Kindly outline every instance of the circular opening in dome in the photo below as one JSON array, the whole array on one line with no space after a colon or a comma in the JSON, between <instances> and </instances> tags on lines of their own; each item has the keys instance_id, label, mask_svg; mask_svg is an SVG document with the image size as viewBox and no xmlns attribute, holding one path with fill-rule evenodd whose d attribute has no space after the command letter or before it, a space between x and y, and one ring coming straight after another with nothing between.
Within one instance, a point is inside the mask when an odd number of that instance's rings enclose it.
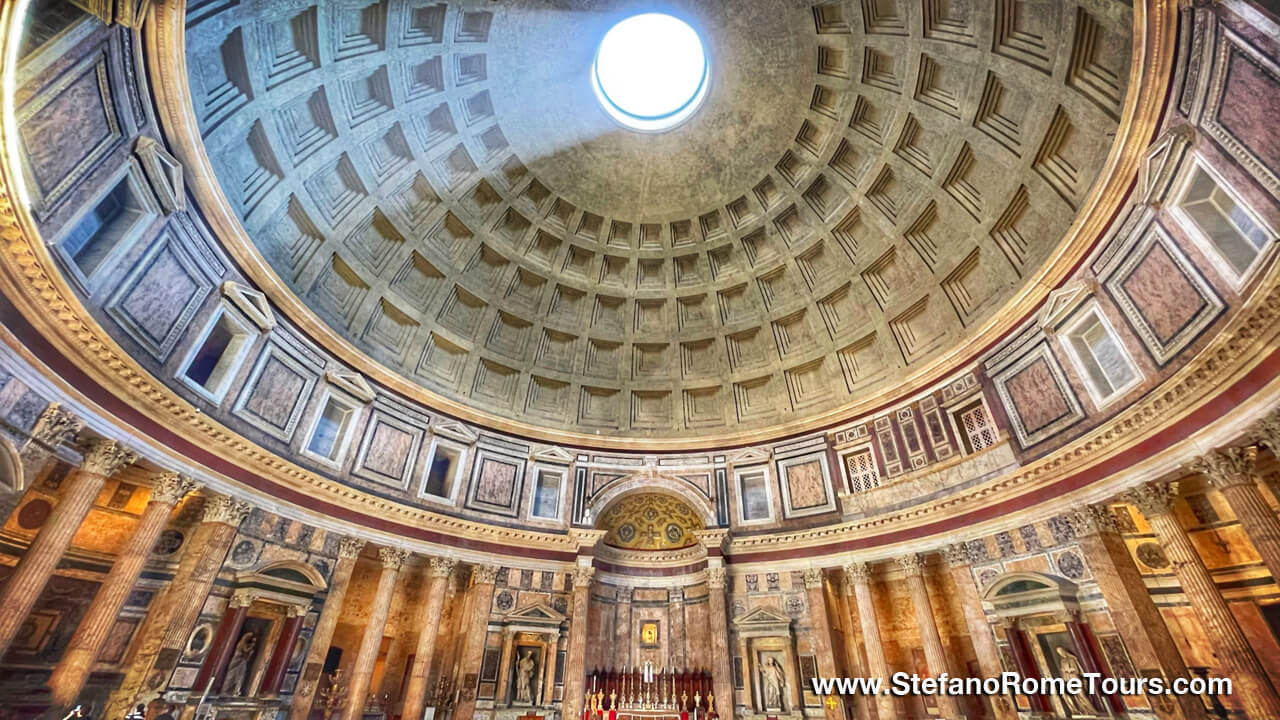
<instances>
[{"instance_id":1,"label":"circular opening in dome","mask_svg":"<svg viewBox=\"0 0 1280 720\"><path fill-rule=\"evenodd\" d=\"M709 64L701 39L690 25L670 15L658 13L647 13L630 17L614 25L602 39L592 69L593 86L600 103L614 120L631 129L646 132L657 132L673 128L691 116L706 95L709 82Z\"/></svg>"}]
</instances>

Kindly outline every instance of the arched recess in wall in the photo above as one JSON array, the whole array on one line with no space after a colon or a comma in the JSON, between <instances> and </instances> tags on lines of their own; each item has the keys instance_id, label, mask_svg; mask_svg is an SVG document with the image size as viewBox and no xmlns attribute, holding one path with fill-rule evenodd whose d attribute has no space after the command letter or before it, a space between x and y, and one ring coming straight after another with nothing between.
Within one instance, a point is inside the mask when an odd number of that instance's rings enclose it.
<instances>
[{"instance_id":1,"label":"arched recess in wall","mask_svg":"<svg viewBox=\"0 0 1280 720\"><path fill-rule=\"evenodd\" d=\"M592 518L600 518L603 512L622 497L637 492L655 491L660 488L661 492L678 497L690 506L699 516L704 527L717 527L715 508L711 500L687 482L674 476L647 471L641 471L617 480L591 499L588 509Z\"/></svg>"},{"instance_id":2,"label":"arched recess in wall","mask_svg":"<svg viewBox=\"0 0 1280 720\"><path fill-rule=\"evenodd\" d=\"M602 540L605 545L623 550L653 551L658 550L677 550L698 545L696 532L706 528L707 522L705 515L679 493L670 491L665 487L656 490L652 484L644 484L642 488L617 493L611 502L601 504L603 509L597 517L596 528L607 531Z\"/></svg>"},{"instance_id":3,"label":"arched recess in wall","mask_svg":"<svg viewBox=\"0 0 1280 720\"><path fill-rule=\"evenodd\" d=\"M13 494L22 492L25 488L25 482L23 469L19 454L16 448L8 438L0 438L0 494Z\"/></svg>"}]
</instances>

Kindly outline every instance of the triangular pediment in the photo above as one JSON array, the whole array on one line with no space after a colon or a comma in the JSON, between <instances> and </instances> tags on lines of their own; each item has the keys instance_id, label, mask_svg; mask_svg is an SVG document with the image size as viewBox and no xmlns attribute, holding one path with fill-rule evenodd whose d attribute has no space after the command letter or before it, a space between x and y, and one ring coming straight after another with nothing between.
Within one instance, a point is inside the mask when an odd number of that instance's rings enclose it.
<instances>
[{"instance_id":1,"label":"triangular pediment","mask_svg":"<svg viewBox=\"0 0 1280 720\"><path fill-rule=\"evenodd\" d=\"M478 434L473 431L468 427L456 421L442 421L432 425L432 430L437 434L468 444L475 443L478 439Z\"/></svg>"},{"instance_id":2,"label":"triangular pediment","mask_svg":"<svg viewBox=\"0 0 1280 720\"><path fill-rule=\"evenodd\" d=\"M791 624L791 619L787 616L767 608L756 608L733 620L734 625L740 627L766 626L787 625Z\"/></svg>"},{"instance_id":3,"label":"triangular pediment","mask_svg":"<svg viewBox=\"0 0 1280 720\"><path fill-rule=\"evenodd\" d=\"M1195 138L1195 130L1190 126L1182 125L1170 129L1149 148L1140 165L1139 180L1139 200L1143 204L1159 207L1167 195L1173 179L1187 150L1192 146Z\"/></svg>"},{"instance_id":4,"label":"triangular pediment","mask_svg":"<svg viewBox=\"0 0 1280 720\"><path fill-rule=\"evenodd\" d=\"M573 462L574 458L573 454L559 447L550 447L532 453L532 460L561 465L567 465Z\"/></svg>"},{"instance_id":5,"label":"triangular pediment","mask_svg":"<svg viewBox=\"0 0 1280 720\"><path fill-rule=\"evenodd\" d=\"M170 214L177 210L185 209L185 185L182 165L155 140L148 137L142 137L137 141L135 152L141 163L147 179L166 214Z\"/></svg>"},{"instance_id":6,"label":"triangular pediment","mask_svg":"<svg viewBox=\"0 0 1280 720\"><path fill-rule=\"evenodd\" d=\"M566 619L565 615L542 603L527 606L507 614L504 618L505 623L513 624L559 625Z\"/></svg>"},{"instance_id":7,"label":"triangular pediment","mask_svg":"<svg viewBox=\"0 0 1280 720\"><path fill-rule=\"evenodd\" d=\"M728 462L737 465L744 465L767 461L769 458L769 453L763 449L757 448L749 448L729 455Z\"/></svg>"},{"instance_id":8,"label":"triangular pediment","mask_svg":"<svg viewBox=\"0 0 1280 720\"><path fill-rule=\"evenodd\" d=\"M1040 326L1045 329L1051 329L1060 325L1077 306L1091 295L1092 289L1089 285L1081 281L1073 281L1062 287L1051 292L1042 309L1038 318Z\"/></svg>"},{"instance_id":9,"label":"triangular pediment","mask_svg":"<svg viewBox=\"0 0 1280 720\"><path fill-rule=\"evenodd\" d=\"M265 295L238 283L228 280L222 284L221 289L224 296L262 331L268 331L276 326L276 321Z\"/></svg>"},{"instance_id":10,"label":"triangular pediment","mask_svg":"<svg viewBox=\"0 0 1280 720\"><path fill-rule=\"evenodd\" d=\"M325 379L330 383L342 389L363 402L371 402L374 398L375 392L366 379L358 373L350 371L328 371Z\"/></svg>"}]
</instances>

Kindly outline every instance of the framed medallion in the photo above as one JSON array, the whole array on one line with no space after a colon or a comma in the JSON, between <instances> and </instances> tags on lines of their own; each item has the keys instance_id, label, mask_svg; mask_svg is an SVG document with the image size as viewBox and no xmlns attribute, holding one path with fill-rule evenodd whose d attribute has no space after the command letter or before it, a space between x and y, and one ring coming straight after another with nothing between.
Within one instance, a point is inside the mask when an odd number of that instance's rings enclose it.
<instances>
[{"instance_id":1,"label":"framed medallion","mask_svg":"<svg viewBox=\"0 0 1280 720\"><path fill-rule=\"evenodd\" d=\"M660 638L658 621L643 621L640 626L640 646L647 648L659 647Z\"/></svg>"}]
</instances>

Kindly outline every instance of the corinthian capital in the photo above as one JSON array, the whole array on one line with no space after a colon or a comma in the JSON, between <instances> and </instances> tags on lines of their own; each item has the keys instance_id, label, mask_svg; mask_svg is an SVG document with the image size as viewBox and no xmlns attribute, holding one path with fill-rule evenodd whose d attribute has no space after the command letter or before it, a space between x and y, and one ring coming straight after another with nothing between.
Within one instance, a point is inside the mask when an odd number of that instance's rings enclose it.
<instances>
[{"instance_id":1,"label":"corinthian capital","mask_svg":"<svg viewBox=\"0 0 1280 720\"><path fill-rule=\"evenodd\" d=\"M82 471L106 477L111 477L120 469L132 463L137 460L137 455L122 445L113 440L98 438L91 441L90 446L81 463Z\"/></svg>"},{"instance_id":2,"label":"corinthian capital","mask_svg":"<svg viewBox=\"0 0 1280 720\"><path fill-rule=\"evenodd\" d=\"M1254 445L1241 448L1224 448L1210 452L1194 460L1190 466L1191 470L1204 476L1215 488L1222 489L1238 485L1252 484L1254 481L1257 449Z\"/></svg>"},{"instance_id":3,"label":"corinthian capital","mask_svg":"<svg viewBox=\"0 0 1280 720\"><path fill-rule=\"evenodd\" d=\"M595 567L590 565L584 566L580 565L575 567L573 575L573 586L575 591L582 589L589 588L591 582L595 574Z\"/></svg>"},{"instance_id":4,"label":"corinthian capital","mask_svg":"<svg viewBox=\"0 0 1280 720\"><path fill-rule=\"evenodd\" d=\"M187 495L200 487L199 483L188 477L173 471L165 471L153 476L154 483L149 500L153 502L159 502L170 506L175 505Z\"/></svg>"},{"instance_id":5,"label":"corinthian capital","mask_svg":"<svg viewBox=\"0 0 1280 720\"><path fill-rule=\"evenodd\" d=\"M722 567L709 567L705 570L706 576L706 580L709 588L714 589L724 589L726 582L726 570Z\"/></svg>"},{"instance_id":6,"label":"corinthian capital","mask_svg":"<svg viewBox=\"0 0 1280 720\"><path fill-rule=\"evenodd\" d=\"M451 558L437 557L431 557L429 563L429 576L436 578L444 578L450 576L454 570L457 564L456 560Z\"/></svg>"},{"instance_id":7,"label":"corinthian capital","mask_svg":"<svg viewBox=\"0 0 1280 720\"><path fill-rule=\"evenodd\" d=\"M1143 515L1148 518L1165 514L1171 512L1172 504L1177 492L1177 483L1157 482L1155 483L1144 483L1130 490L1122 496L1123 500L1136 506Z\"/></svg>"},{"instance_id":8,"label":"corinthian capital","mask_svg":"<svg viewBox=\"0 0 1280 720\"><path fill-rule=\"evenodd\" d=\"M943 549L943 554L949 567L961 567L968 566L972 561L972 555L969 548L968 543L963 542L947 544Z\"/></svg>"},{"instance_id":9,"label":"corinthian capital","mask_svg":"<svg viewBox=\"0 0 1280 720\"><path fill-rule=\"evenodd\" d=\"M1065 515L1065 519L1077 538L1082 538L1101 533L1119 533L1120 529L1116 520L1115 515L1110 508L1104 505L1085 505Z\"/></svg>"},{"instance_id":10,"label":"corinthian capital","mask_svg":"<svg viewBox=\"0 0 1280 720\"><path fill-rule=\"evenodd\" d=\"M852 562L844 565L844 571L847 582L853 585L869 583L871 576L871 569L869 564L865 562Z\"/></svg>"},{"instance_id":11,"label":"corinthian capital","mask_svg":"<svg viewBox=\"0 0 1280 720\"><path fill-rule=\"evenodd\" d=\"M896 558L897 564L907 577L914 577L923 575L924 562L922 555L913 553Z\"/></svg>"},{"instance_id":12,"label":"corinthian capital","mask_svg":"<svg viewBox=\"0 0 1280 720\"><path fill-rule=\"evenodd\" d=\"M359 557L362 550L366 543L365 539L349 536L344 536L339 540L338 557L341 559L349 559L353 560Z\"/></svg>"},{"instance_id":13,"label":"corinthian capital","mask_svg":"<svg viewBox=\"0 0 1280 720\"><path fill-rule=\"evenodd\" d=\"M84 423L64 409L59 403L52 403L46 407L37 420L31 432L31 440L49 448L54 448L67 442L82 429Z\"/></svg>"},{"instance_id":14,"label":"corinthian capital","mask_svg":"<svg viewBox=\"0 0 1280 720\"><path fill-rule=\"evenodd\" d=\"M410 555L410 551L401 548L383 547L378 547L378 554L384 569L397 570L400 568Z\"/></svg>"},{"instance_id":15,"label":"corinthian capital","mask_svg":"<svg viewBox=\"0 0 1280 720\"><path fill-rule=\"evenodd\" d=\"M1268 448L1275 454L1280 457L1280 410L1274 410L1265 416L1255 424L1251 434L1255 442Z\"/></svg>"},{"instance_id":16,"label":"corinthian capital","mask_svg":"<svg viewBox=\"0 0 1280 720\"><path fill-rule=\"evenodd\" d=\"M823 570L820 568L809 568L803 571L803 581L807 589L817 588L822 586L824 578Z\"/></svg>"},{"instance_id":17,"label":"corinthian capital","mask_svg":"<svg viewBox=\"0 0 1280 720\"><path fill-rule=\"evenodd\" d=\"M251 511L250 503L219 495L206 501L202 518L204 522L210 522L221 523L237 527Z\"/></svg>"},{"instance_id":18,"label":"corinthian capital","mask_svg":"<svg viewBox=\"0 0 1280 720\"><path fill-rule=\"evenodd\" d=\"M473 580L477 584L487 584L491 585L496 583L498 574L500 569L496 565L483 564L473 566L472 571Z\"/></svg>"}]
</instances>

